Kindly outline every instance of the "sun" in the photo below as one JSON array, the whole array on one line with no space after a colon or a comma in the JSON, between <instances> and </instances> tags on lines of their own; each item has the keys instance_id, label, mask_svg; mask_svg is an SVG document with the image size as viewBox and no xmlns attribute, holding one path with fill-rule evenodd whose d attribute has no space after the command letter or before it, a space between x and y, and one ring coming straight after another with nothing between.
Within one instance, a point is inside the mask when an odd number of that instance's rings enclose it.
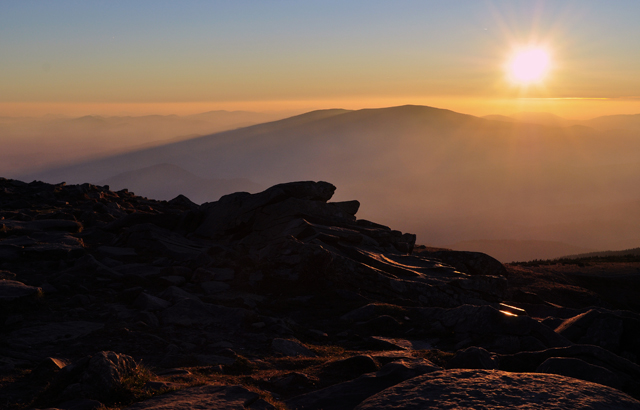
<instances>
[{"instance_id":1,"label":"sun","mask_svg":"<svg viewBox=\"0 0 640 410\"><path fill-rule=\"evenodd\" d=\"M551 61L549 53L546 49L539 47L530 47L521 49L515 52L507 63L507 70L508 76L512 83L518 84L523 86L540 83L544 80L548 73Z\"/></svg>"}]
</instances>

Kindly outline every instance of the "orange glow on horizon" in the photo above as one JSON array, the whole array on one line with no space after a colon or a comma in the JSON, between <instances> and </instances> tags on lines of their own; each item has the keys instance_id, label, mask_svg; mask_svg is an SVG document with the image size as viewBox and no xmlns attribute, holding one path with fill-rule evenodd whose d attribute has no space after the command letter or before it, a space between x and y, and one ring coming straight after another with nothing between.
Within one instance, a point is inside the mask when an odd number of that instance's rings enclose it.
<instances>
[{"instance_id":1,"label":"orange glow on horizon","mask_svg":"<svg viewBox=\"0 0 640 410\"><path fill-rule=\"evenodd\" d=\"M131 103L67 102L0 102L0 117L38 117L48 115L75 117L90 115L116 116L167 115L188 115L217 110L267 112L280 112L285 116L295 115L319 109L341 108L354 110L368 108L380 108L410 104L430 106L478 116L497 114L507 115L519 112L548 112L570 119L589 119L597 116L640 113L640 98L594 98L572 97L550 98L501 98L487 99L476 97L425 97L408 96L404 97L392 97L350 98L326 100L239 101L213 102L200 101L194 102Z\"/></svg>"}]
</instances>

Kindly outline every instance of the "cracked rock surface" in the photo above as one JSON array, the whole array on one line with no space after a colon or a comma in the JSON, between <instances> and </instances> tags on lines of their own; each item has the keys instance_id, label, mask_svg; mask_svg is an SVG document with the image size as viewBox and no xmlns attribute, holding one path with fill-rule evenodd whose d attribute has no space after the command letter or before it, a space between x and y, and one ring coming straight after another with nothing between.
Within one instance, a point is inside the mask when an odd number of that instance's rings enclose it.
<instances>
[{"instance_id":1,"label":"cracked rock surface","mask_svg":"<svg viewBox=\"0 0 640 410\"><path fill-rule=\"evenodd\" d=\"M302 181L277 185L257 194L234 193L198 206L182 195L170 201L157 201L103 186L30 183L0 178L0 407L10 409L43 408L100 408L164 409L194 407L267 409L272 408L339 409L423 406L423 399L435 408L448 408L449 400L467 400L475 406L524 406L533 401L546 408L575 408L556 397L564 388L590 408L605 408L603 402L640 407L640 345L640 317L634 301L637 290L630 275L612 281L609 275L554 275L501 264L488 255L416 246L416 236L356 217L359 201L331 202L335 187L327 182ZM515 401L507 396L513 390L547 392ZM617 283L624 289L625 298L610 298ZM495 382L502 386L491 394Z\"/></svg>"}]
</instances>

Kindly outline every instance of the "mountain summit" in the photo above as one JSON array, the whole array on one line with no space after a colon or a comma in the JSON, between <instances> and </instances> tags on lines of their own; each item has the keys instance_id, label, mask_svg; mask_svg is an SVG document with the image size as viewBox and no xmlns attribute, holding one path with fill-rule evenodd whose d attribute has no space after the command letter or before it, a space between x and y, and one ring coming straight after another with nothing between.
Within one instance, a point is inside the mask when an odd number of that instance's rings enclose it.
<instances>
[{"instance_id":1,"label":"mountain summit","mask_svg":"<svg viewBox=\"0 0 640 410\"><path fill-rule=\"evenodd\" d=\"M104 405L140 409L203 407L272 409L283 405L295 409L407 407L414 399L433 405L444 395L476 407L540 405L558 409L610 406L623 409L640 407L640 349L633 336L640 332L637 274L611 277L590 276L588 282L568 277L559 284L556 273L531 275L524 267L506 267L487 255L415 246L416 237L358 217L359 201L332 201L337 187L327 182L301 181L276 185L256 194L237 192L199 206L181 195L169 201L157 201L91 184L70 185L0 179L1 236L0 329L0 401L4 408L98 408ZM495 395L470 395L489 388Z\"/></svg>"}]
</instances>

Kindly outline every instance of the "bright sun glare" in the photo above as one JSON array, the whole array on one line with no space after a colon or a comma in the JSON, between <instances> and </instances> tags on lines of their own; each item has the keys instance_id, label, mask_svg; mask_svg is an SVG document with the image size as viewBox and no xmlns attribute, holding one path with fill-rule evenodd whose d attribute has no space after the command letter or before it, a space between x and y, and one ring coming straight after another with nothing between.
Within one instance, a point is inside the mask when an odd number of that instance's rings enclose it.
<instances>
[{"instance_id":1,"label":"bright sun glare","mask_svg":"<svg viewBox=\"0 0 640 410\"><path fill-rule=\"evenodd\" d=\"M507 69L510 80L515 83L522 85L527 85L541 82L545 77L549 70L550 62L550 57L548 52L542 48L528 48L517 51L508 62Z\"/></svg>"}]
</instances>

